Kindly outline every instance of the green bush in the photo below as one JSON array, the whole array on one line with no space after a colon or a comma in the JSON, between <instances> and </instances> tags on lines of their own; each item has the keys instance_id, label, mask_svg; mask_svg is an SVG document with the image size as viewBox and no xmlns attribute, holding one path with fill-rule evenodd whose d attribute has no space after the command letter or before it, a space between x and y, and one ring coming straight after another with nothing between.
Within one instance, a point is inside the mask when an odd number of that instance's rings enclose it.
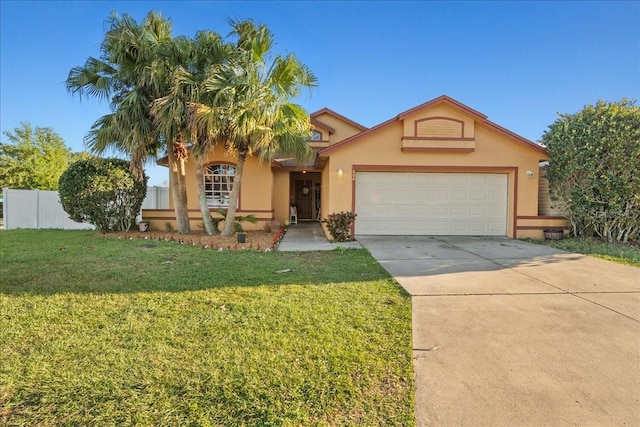
<instances>
[{"instance_id":1,"label":"green bush","mask_svg":"<svg viewBox=\"0 0 640 427\"><path fill-rule=\"evenodd\" d=\"M572 227L572 234L579 236L596 236L610 241L625 242L637 239L640 235L640 108L631 101L625 100L610 103L599 101L594 105L589 105L576 114L562 114L543 135L542 142L547 148L550 159L547 173L551 197L559 208L565 210Z\"/></svg>"},{"instance_id":2,"label":"green bush","mask_svg":"<svg viewBox=\"0 0 640 427\"><path fill-rule=\"evenodd\" d=\"M331 235L336 242L352 241L351 230L351 226L355 219L357 214L350 212L339 212L337 213L329 214L326 220L324 220Z\"/></svg>"},{"instance_id":3,"label":"green bush","mask_svg":"<svg viewBox=\"0 0 640 427\"><path fill-rule=\"evenodd\" d=\"M72 220L94 224L102 233L124 231L128 231L134 224L146 194L148 176L144 176L143 181L135 181L129 170L129 163L121 159L112 159L93 158L74 163L62 174L59 180L59 193L62 206Z\"/></svg>"}]
</instances>

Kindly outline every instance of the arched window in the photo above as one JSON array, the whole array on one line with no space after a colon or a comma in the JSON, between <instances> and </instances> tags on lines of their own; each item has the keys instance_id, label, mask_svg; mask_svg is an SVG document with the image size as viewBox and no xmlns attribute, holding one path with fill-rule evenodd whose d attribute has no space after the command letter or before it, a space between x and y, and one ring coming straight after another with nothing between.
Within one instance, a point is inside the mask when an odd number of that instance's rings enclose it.
<instances>
[{"instance_id":1,"label":"arched window","mask_svg":"<svg viewBox=\"0 0 640 427\"><path fill-rule=\"evenodd\" d=\"M322 136L321 132L317 131L318 130L314 130L312 131L311 140L314 141L320 141L322 140Z\"/></svg>"},{"instance_id":2,"label":"arched window","mask_svg":"<svg viewBox=\"0 0 640 427\"><path fill-rule=\"evenodd\" d=\"M208 206L213 207L228 207L230 195L232 190L233 180L235 173L235 166L227 164L213 164L206 167L204 171L204 179L205 193Z\"/></svg>"}]
</instances>

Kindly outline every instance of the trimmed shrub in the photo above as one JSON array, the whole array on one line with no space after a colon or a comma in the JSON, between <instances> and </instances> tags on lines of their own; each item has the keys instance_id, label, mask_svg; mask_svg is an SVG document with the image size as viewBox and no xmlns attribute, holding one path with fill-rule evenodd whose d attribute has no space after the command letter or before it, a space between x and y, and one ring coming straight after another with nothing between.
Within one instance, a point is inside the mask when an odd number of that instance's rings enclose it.
<instances>
[{"instance_id":1,"label":"trimmed shrub","mask_svg":"<svg viewBox=\"0 0 640 427\"><path fill-rule=\"evenodd\" d=\"M134 224L146 194L147 182L148 178L145 174L143 181L135 181L129 170L129 164L126 160L112 158L108 159L96 158L75 162L62 174L59 180L59 191L61 204L71 219L78 222L87 222L93 224L103 233L123 231L128 231Z\"/></svg>"},{"instance_id":2,"label":"trimmed shrub","mask_svg":"<svg viewBox=\"0 0 640 427\"><path fill-rule=\"evenodd\" d=\"M599 101L594 105L589 105L575 114L562 114L549 128L542 137L542 142L547 148L550 158L547 174L551 198L567 215L572 227L572 233L577 236L596 236L610 241L623 242L632 241L640 237L640 109L634 102L624 99L618 102L607 102Z\"/></svg>"},{"instance_id":3,"label":"trimmed shrub","mask_svg":"<svg viewBox=\"0 0 640 427\"><path fill-rule=\"evenodd\" d=\"M352 212L346 212L342 211L337 213L329 214L326 220L324 220L331 235L336 242L341 242L353 240L351 234L351 227L357 215Z\"/></svg>"}]
</instances>

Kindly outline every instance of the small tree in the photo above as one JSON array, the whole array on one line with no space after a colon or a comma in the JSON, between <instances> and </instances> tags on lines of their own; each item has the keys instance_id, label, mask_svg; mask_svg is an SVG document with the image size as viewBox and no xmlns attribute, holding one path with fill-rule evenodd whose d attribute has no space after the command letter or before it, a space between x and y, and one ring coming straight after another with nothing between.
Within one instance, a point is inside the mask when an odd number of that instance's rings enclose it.
<instances>
[{"instance_id":1,"label":"small tree","mask_svg":"<svg viewBox=\"0 0 640 427\"><path fill-rule=\"evenodd\" d=\"M552 124L542 137L542 143L546 145L550 158L547 175L549 182L551 198L567 211L573 234L588 236L596 235L609 241L627 242L640 236L640 109L634 102L625 99L611 103L598 101L596 105L589 105L576 114L560 114L560 118Z\"/></svg>"},{"instance_id":2,"label":"small tree","mask_svg":"<svg viewBox=\"0 0 640 427\"><path fill-rule=\"evenodd\" d=\"M120 159L109 159L95 158L77 162L70 166L61 176L59 182L60 199L64 209L72 220L79 222L87 222L93 224L104 233L122 231L128 231L135 221L145 197L148 177L145 175L141 181L134 178L130 171L128 162Z\"/></svg>"},{"instance_id":3,"label":"small tree","mask_svg":"<svg viewBox=\"0 0 640 427\"><path fill-rule=\"evenodd\" d=\"M69 164L81 159L89 157L88 153L72 153L71 149L66 146L63 139L50 128L37 127L33 129L29 123L21 123L21 127L15 128L13 132L5 131L4 135L11 142L7 143L0 143L0 188L57 190L59 178Z\"/></svg>"}]
</instances>

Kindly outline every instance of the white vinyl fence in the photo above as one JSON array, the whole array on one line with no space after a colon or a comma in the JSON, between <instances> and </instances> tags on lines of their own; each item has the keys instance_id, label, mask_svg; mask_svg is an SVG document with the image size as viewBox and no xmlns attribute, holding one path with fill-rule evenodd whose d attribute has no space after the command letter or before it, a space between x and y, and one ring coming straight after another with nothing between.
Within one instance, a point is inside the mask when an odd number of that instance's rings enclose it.
<instances>
[{"instance_id":1,"label":"white vinyl fence","mask_svg":"<svg viewBox=\"0 0 640 427\"><path fill-rule=\"evenodd\" d=\"M58 191L5 189L3 191L3 226L5 230L21 228L40 229L50 228L55 229L95 229L93 225L85 223L79 223L71 220L63 209L59 199ZM148 187L146 196L142 206L143 209L165 209L169 207L169 192L167 187Z\"/></svg>"},{"instance_id":2,"label":"white vinyl fence","mask_svg":"<svg viewBox=\"0 0 640 427\"><path fill-rule=\"evenodd\" d=\"M142 204L141 209L169 209L169 199L170 195L168 187L162 187L154 186L152 187L147 187L147 192L144 200Z\"/></svg>"}]
</instances>

